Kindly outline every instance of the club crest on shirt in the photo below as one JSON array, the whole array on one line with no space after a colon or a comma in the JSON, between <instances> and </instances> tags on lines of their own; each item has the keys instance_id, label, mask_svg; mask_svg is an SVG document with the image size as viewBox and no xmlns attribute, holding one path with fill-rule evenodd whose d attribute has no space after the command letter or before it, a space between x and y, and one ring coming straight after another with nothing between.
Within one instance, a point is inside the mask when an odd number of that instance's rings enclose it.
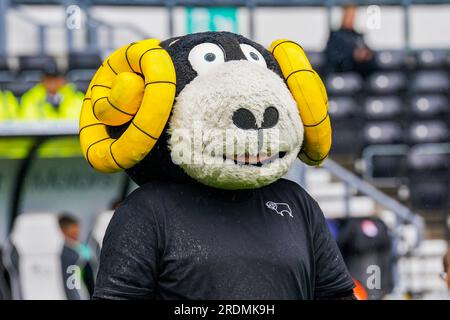
<instances>
[{"instance_id":1,"label":"club crest on shirt","mask_svg":"<svg viewBox=\"0 0 450 320\"><path fill-rule=\"evenodd\" d=\"M266 207L274 211L278 214L284 217L285 215L286 214L293 218L292 211L288 204L284 203L278 203L271 201L267 201L265 205L266 205Z\"/></svg>"}]
</instances>

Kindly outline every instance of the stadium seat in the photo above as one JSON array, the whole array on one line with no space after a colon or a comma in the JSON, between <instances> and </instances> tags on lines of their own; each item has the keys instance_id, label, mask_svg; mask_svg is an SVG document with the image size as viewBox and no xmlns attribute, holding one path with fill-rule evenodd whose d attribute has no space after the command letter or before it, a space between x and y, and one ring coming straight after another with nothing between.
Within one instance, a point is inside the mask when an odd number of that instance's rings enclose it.
<instances>
[{"instance_id":1,"label":"stadium seat","mask_svg":"<svg viewBox=\"0 0 450 320\"><path fill-rule=\"evenodd\" d=\"M71 52L68 56L68 70L91 69L97 70L102 63L102 59L98 53L84 52Z\"/></svg>"},{"instance_id":2,"label":"stadium seat","mask_svg":"<svg viewBox=\"0 0 450 320\"><path fill-rule=\"evenodd\" d=\"M330 183L332 180L332 176L330 172L325 169L317 167L312 167L307 169L305 173L305 182L307 186L314 185L322 185Z\"/></svg>"},{"instance_id":3,"label":"stadium seat","mask_svg":"<svg viewBox=\"0 0 450 320\"><path fill-rule=\"evenodd\" d=\"M371 178L397 178L404 177L406 173L406 154L401 154L383 155L374 155L371 159Z\"/></svg>"},{"instance_id":4,"label":"stadium seat","mask_svg":"<svg viewBox=\"0 0 450 320\"><path fill-rule=\"evenodd\" d=\"M402 111L402 101L399 97L395 96L378 96L374 97L368 97L365 101L364 105L365 115L367 119L375 120L386 119L393 119L401 115Z\"/></svg>"},{"instance_id":5,"label":"stadium seat","mask_svg":"<svg viewBox=\"0 0 450 320\"><path fill-rule=\"evenodd\" d=\"M15 76L14 72L10 69L8 64L7 57L3 56L0 56L0 90L4 88L5 84L7 84L14 81L15 77Z\"/></svg>"},{"instance_id":6,"label":"stadium seat","mask_svg":"<svg viewBox=\"0 0 450 320\"><path fill-rule=\"evenodd\" d=\"M19 70L20 72L29 71L44 71L46 66L51 65L57 65L55 58L50 56L44 55L35 55L31 56L19 56Z\"/></svg>"},{"instance_id":7,"label":"stadium seat","mask_svg":"<svg viewBox=\"0 0 450 320\"><path fill-rule=\"evenodd\" d=\"M438 93L442 93L447 94L450 88L450 81L448 73L444 71L433 71L428 70L424 71L419 71L414 74L412 80L412 90L415 92Z\"/></svg>"},{"instance_id":8,"label":"stadium seat","mask_svg":"<svg viewBox=\"0 0 450 320\"><path fill-rule=\"evenodd\" d=\"M360 121L354 120L358 118L359 114L357 106L357 101L353 97L345 96L329 96L329 106L328 111L330 115L333 126L333 131L334 131L332 148L331 153L334 154L356 154L360 151L361 143L361 136L355 133L355 127L359 129Z\"/></svg>"},{"instance_id":9,"label":"stadium seat","mask_svg":"<svg viewBox=\"0 0 450 320\"><path fill-rule=\"evenodd\" d=\"M392 121L383 121L381 122L370 122L365 125L363 132L365 143L366 145L379 144L394 144L403 142L404 138L402 128L399 123Z\"/></svg>"},{"instance_id":10,"label":"stadium seat","mask_svg":"<svg viewBox=\"0 0 450 320\"><path fill-rule=\"evenodd\" d=\"M96 70L92 69L81 69L77 70L72 70L68 72L66 76L68 80L72 82L81 81L90 81L93 77L95 74Z\"/></svg>"},{"instance_id":11,"label":"stadium seat","mask_svg":"<svg viewBox=\"0 0 450 320\"><path fill-rule=\"evenodd\" d=\"M449 157L448 148L442 145L429 145L425 144L412 147L408 157L409 179L409 185L411 201L414 207L420 209L441 209L447 204L449 195L449 177L448 173L449 165Z\"/></svg>"},{"instance_id":12,"label":"stadium seat","mask_svg":"<svg viewBox=\"0 0 450 320\"><path fill-rule=\"evenodd\" d=\"M40 213L22 214L16 220L3 256L5 264L11 279L12 299L39 300L86 299L88 295L83 285L79 288L69 286L72 280L71 276L76 276L76 267L79 266L80 260L78 253L66 245L55 214Z\"/></svg>"},{"instance_id":13,"label":"stadium seat","mask_svg":"<svg viewBox=\"0 0 450 320\"><path fill-rule=\"evenodd\" d=\"M449 149L441 145L420 144L412 147L408 155L408 165L410 170L416 172L422 173L427 172L446 172L449 168L450 159L450 155L447 149Z\"/></svg>"},{"instance_id":14,"label":"stadium seat","mask_svg":"<svg viewBox=\"0 0 450 320\"><path fill-rule=\"evenodd\" d=\"M70 52L68 58L68 66L67 79L75 85L77 89L82 92L86 92L90 82L96 71L103 61L98 53L88 52Z\"/></svg>"},{"instance_id":15,"label":"stadium seat","mask_svg":"<svg viewBox=\"0 0 450 320\"><path fill-rule=\"evenodd\" d=\"M335 155L339 155L358 156L361 151L363 144L363 140L360 134L360 124L353 121L353 124L351 121L341 122L334 121L332 125L333 127L333 142L331 148L331 154Z\"/></svg>"},{"instance_id":16,"label":"stadium seat","mask_svg":"<svg viewBox=\"0 0 450 320\"><path fill-rule=\"evenodd\" d=\"M406 248L411 248L410 254L399 259L398 266L398 288L405 292L419 293L422 300L432 300L447 299L448 295L448 289L445 282L435 275L442 272L442 258L446 253L448 249L447 241L444 239L423 239L418 247L413 246L410 244L406 244ZM412 228L412 226L406 225L402 229L406 227ZM412 229L410 234L414 234ZM403 248L401 252L406 252Z\"/></svg>"},{"instance_id":17,"label":"stadium seat","mask_svg":"<svg viewBox=\"0 0 450 320\"><path fill-rule=\"evenodd\" d=\"M100 254L104 236L108 225L114 213L112 210L108 210L99 214L96 218L94 224L89 240L89 245L94 253L94 256L92 260L92 267L95 276L97 274L100 260Z\"/></svg>"},{"instance_id":18,"label":"stadium seat","mask_svg":"<svg viewBox=\"0 0 450 320\"><path fill-rule=\"evenodd\" d=\"M447 126L445 122L440 120L429 120L425 121L417 121L411 124L409 130L409 139L412 144L445 142L449 139L448 130Z\"/></svg>"},{"instance_id":19,"label":"stadium seat","mask_svg":"<svg viewBox=\"0 0 450 320\"><path fill-rule=\"evenodd\" d=\"M436 210L443 209L447 205L449 197L449 182L447 176L434 175L414 174L409 177L409 186L411 202L414 208L425 210Z\"/></svg>"},{"instance_id":20,"label":"stadium seat","mask_svg":"<svg viewBox=\"0 0 450 320\"><path fill-rule=\"evenodd\" d=\"M448 114L450 110L450 104L448 99L446 95L442 94L426 94L422 95L417 95L413 96L411 106L411 110L414 116L418 118L431 118L436 117L443 114Z\"/></svg>"},{"instance_id":21,"label":"stadium seat","mask_svg":"<svg viewBox=\"0 0 450 320\"><path fill-rule=\"evenodd\" d=\"M384 70L400 70L405 67L406 63L406 55L404 51L400 50L386 50L382 51L375 52L375 60L378 68Z\"/></svg>"},{"instance_id":22,"label":"stadium seat","mask_svg":"<svg viewBox=\"0 0 450 320\"><path fill-rule=\"evenodd\" d=\"M445 68L449 63L448 59L450 52L447 50L439 49L426 49L417 51L415 56L416 58L416 68L420 69L427 68Z\"/></svg>"},{"instance_id":23,"label":"stadium seat","mask_svg":"<svg viewBox=\"0 0 450 320\"><path fill-rule=\"evenodd\" d=\"M0 55L0 70L8 70L8 71L10 70L8 62L7 57L3 55Z\"/></svg>"},{"instance_id":24,"label":"stadium seat","mask_svg":"<svg viewBox=\"0 0 450 320\"><path fill-rule=\"evenodd\" d=\"M75 86L78 91L85 93L89 87L90 81L78 80L76 81L72 81L72 82Z\"/></svg>"},{"instance_id":25,"label":"stadium seat","mask_svg":"<svg viewBox=\"0 0 450 320\"><path fill-rule=\"evenodd\" d=\"M47 55L37 55L33 56L19 56L19 76L22 81L33 82L40 82L43 72L50 69L58 70L57 62L56 62L55 58Z\"/></svg>"},{"instance_id":26,"label":"stadium seat","mask_svg":"<svg viewBox=\"0 0 450 320\"><path fill-rule=\"evenodd\" d=\"M96 71L95 69L75 69L77 70L72 70L68 72L66 76L67 80L73 83L79 91L86 92L91 80L93 77Z\"/></svg>"},{"instance_id":27,"label":"stadium seat","mask_svg":"<svg viewBox=\"0 0 450 320\"><path fill-rule=\"evenodd\" d=\"M37 82L25 81L18 79L17 81L11 82L4 85L4 89L11 91L16 97L20 97L27 91L33 87L36 83Z\"/></svg>"},{"instance_id":28,"label":"stadium seat","mask_svg":"<svg viewBox=\"0 0 450 320\"><path fill-rule=\"evenodd\" d=\"M325 200L336 200L341 199L345 197L347 192L345 184L341 182L332 182L325 185L327 186L317 184L308 186L308 192L316 201ZM349 192L353 195L353 189Z\"/></svg>"},{"instance_id":29,"label":"stadium seat","mask_svg":"<svg viewBox=\"0 0 450 320\"><path fill-rule=\"evenodd\" d=\"M345 199L318 199L318 202L324 214L327 219L333 219L340 218L344 217L348 215L352 217L364 216L368 216L373 215L376 210L376 203L372 198L364 196L351 196L348 207L347 206ZM351 212L346 212L348 208Z\"/></svg>"},{"instance_id":30,"label":"stadium seat","mask_svg":"<svg viewBox=\"0 0 450 320\"><path fill-rule=\"evenodd\" d=\"M362 87L363 81L360 75L356 73L349 72L347 73L335 73L330 75L326 77L325 82L327 90L330 95L351 95L359 92Z\"/></svg>"},{"instance_id":31,"label":"stadium seat","mask_svg":"<svg viewBox=\"0 0 450 320\"><path fill-rule=\"evenodd\" d=\"M375 94L382 94L380 95L393 94L398 93L405 89L406 85L406 78L404 73L399 71L379 71L381 72L376 72L369 76L367 80L367 89L371 92Z\"/></svg>"},{"instance_id":32,"label":"stadium seat","mask_svg":"<svg viewBox=\"0 0 450 320\"><path fill-rule=\"evenodd\" d=\"M337 120L343 120L351 118L358 115L357 110L357 104L356 100L352 97L345 96L331 97L330 95L329 100L328 112L332 120L332 121Z\"/></svg>"},{"instance_id":33,"label":"stadium seat","mask_svg":"<svg viewBox=\"0 0 450 320\"><path fill-rule=\"evenodd\" d=\"M313 68L321 75L322 75L325 69L326 65L326 58L323 52L313 51L307 51L306 54Z\"/></svg>"}]
</instances>

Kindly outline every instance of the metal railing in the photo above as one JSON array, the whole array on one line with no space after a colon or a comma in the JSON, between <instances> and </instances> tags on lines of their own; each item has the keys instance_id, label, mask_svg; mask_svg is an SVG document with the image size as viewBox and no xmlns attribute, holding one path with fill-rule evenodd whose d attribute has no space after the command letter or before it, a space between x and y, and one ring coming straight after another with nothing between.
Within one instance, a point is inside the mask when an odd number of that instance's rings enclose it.
<instances>
[{"instance_id":1,"label":"metal railing","mask_svg":"<svg viewBox=\"0 0 450 320\"><path fill-rule=\"evenodd\" d=\"M370 184L350 171L346 169L331 159L327 159L324 163L322 168L329 172L346 186L345 201L347 213L350 213L350 202L352 195L351 189L355 190L360 194L366 195L383 207L391 211L396 216L395 223L391 231L393 259L396 261L409 252L400 252L399 247L401 239L401 226L410 224L415 227L417 234L416 242L414 247L418 247L424 238L425 226L423 218L419 215L414 213L412 210L395 199L387 195ZM394 263L393 270L393 276L394 288L399 282L399 272L397 263Z\"/></svg>"},{"instance_id":2,"label":"metal railing","mask_svg":"<svg viewBox=\"0 0 450 320\"><path fill-rule=\"evenodd\" d=\"M395 199L387 195L353 173L332 160L329 159L324 162L323 168L330 172L334 176L340 180L345 184L347 189L353 188L358 192L371 198L380 205L394 213L397 219L397 224L414 224L419 232L419 243L423 237L424 225L423 218L419 215L414 213L412 210Z\"/></svg>"}]
</instances>

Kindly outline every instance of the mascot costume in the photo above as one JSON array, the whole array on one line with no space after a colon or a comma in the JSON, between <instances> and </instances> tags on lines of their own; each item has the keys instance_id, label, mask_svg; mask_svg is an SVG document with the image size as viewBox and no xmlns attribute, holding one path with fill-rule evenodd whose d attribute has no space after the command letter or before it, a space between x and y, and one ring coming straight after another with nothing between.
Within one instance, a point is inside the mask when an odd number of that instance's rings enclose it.
<instances>
[{"instance_id":1,"label":"mascot costume","mask_svg":"<svg viewBox=\"0 0 450 320\"><path fill-rule=\"evenodd\" d=\"M83 103L80 122L80 139L83 152L90 165L101 172L110 173L124 170L140 187L129 196L116 211L109 225L104 239L94 298L101 299L352 299L354 285L317 203L298 185L282 178L297 157L309 165L318 165L327 157L331 144L331 128L327 110L327 95L322 82L311 66L301 46L286 39L273 42L269 50L242 36L226 32L206 32L177 37L162 42L152 39L132 43L117 50L104 61L92 80Z\"/></svg>"}]
</instances>

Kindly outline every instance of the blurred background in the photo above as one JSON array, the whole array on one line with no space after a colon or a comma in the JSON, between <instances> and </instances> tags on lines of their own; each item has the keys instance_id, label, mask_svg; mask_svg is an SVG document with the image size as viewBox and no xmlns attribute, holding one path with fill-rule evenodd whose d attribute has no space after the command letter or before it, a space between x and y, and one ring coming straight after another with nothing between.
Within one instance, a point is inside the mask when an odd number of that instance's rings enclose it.
<instances>
[{"instance_id":1,"label":"blurred background","mask_svg":"<svg viewBox=\"0 0 450 320\"><path fill-rule=\"evenodd\" d=\"M88 299L94 284L103 234L116 206L136 187L124 174L105 175L95 172L82 157L78 141L78 118L85 91L93 74L107 55L119 47L134 41L154 37L161 39L193 32L226 30L242 34L266 46L278 38L290 38L303 46L313 66L323 78L329 95L329 107L333 128L333 143L331 156L321 168L307 168L297 161L286 177L302 185L320 204L357 286L357 294L360 299L448 299L449 265L448 242L450 238L450 125L450 1L389 0L379 1L297 0L51 0L0 0L0 299Z\"/></svg>"}]
</instances>

